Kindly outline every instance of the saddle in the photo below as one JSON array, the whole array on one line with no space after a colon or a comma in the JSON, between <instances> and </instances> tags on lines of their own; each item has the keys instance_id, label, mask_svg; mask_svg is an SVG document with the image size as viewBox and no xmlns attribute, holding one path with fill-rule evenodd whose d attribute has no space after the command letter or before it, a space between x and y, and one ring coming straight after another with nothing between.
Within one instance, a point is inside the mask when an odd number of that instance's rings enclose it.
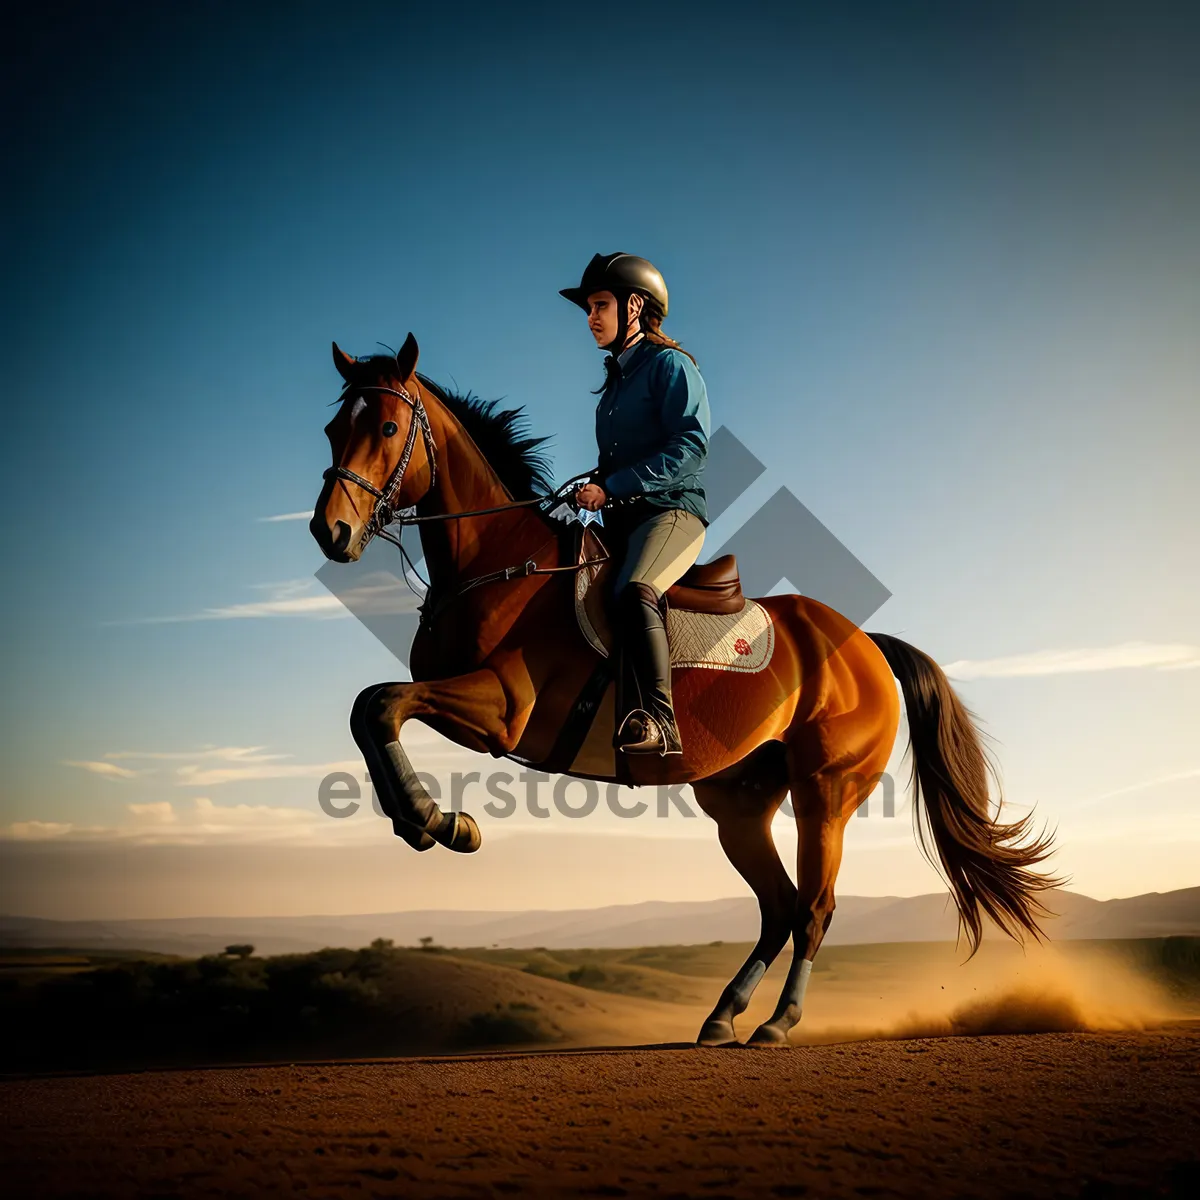
<instances>
[{"instance_id":1,"label":"saddle","mask_svg":"<svg viewBox=\"0 0 1200 1200\"><path fill-rule=\"evenodd\" d=\"M611 638L606 582L618 556L611 554L593 526L579 527L573 552L576 563L596 564L579 569L576 578L575 605L578 622L586 640L601 654L607 656ZM667 609L723 616L736 615L746 608L735 555L721 555L710 563L693 565L665 594Z\"/></svg>"},{"instance_id":2,"label":"saddle","mask_svg":"<svg viewBox=\"0 0 1200 1200\"><path fill-rule=\"evenodd\" d=\"M667 604L675 609L714 614L734 614L742 611L745 605L736 558L731 554L724 554L706 564L694 564L666 593Z\"/></svg>"}]
</instances>

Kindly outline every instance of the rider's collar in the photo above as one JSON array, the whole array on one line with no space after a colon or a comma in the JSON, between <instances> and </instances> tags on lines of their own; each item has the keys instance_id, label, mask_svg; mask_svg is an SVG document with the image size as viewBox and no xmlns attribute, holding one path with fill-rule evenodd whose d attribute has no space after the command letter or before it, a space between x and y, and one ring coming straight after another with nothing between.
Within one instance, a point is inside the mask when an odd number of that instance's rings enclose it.
<instances>
[{"instance_id":1,"label":"rider's collar","mask_svg":"<svg viewBox=\"0 0 1200 1200\"><path fill-rule=\"evenodd\" d=\"M636 353L640 348L652 344L644 336L627 348L618 356L610 354L605 359L606 376L611 380L613 373L624 379L637 370L644 358Z\"/></svg>"},{"instance_id":2,"label":"rider's collar","mask_svg":"<svg viewBox=\"0 0 1200 1200\"><path fill-rule=\"evenodd\" d=\"M639 333L636 340L630 345L625 348L617 357L618 364L624 367L636 349L640 345L646 340L644 334Z\"/></svg>"}]
</instances>

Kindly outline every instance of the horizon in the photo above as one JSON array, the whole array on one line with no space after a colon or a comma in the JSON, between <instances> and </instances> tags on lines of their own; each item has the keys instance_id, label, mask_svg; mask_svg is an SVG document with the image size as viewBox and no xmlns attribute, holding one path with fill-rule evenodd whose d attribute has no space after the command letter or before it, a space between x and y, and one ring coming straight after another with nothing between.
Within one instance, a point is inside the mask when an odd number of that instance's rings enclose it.
<instances>
[{"instance_id":1,"label":"horizon","mask_svg":"<svg viewBox=\"0 0 1200 1200\"><path fill-rule=\"evenodd\" d=\"M598 904L585 907L545 908L455 908L446 906L345 912L327 912L208 914L124 917L96 915L51 917L0 910L0 920L33 921L52 923L130 923L228 921L287 921L356 919L434 914L479 916L490 918L544 914L597 913L609 910L657 907L714 906L732 903L749 905L755 903L753 895L729 895L704 899L682 900L646 900ZM1200 885L1101 899L1068 888L1054 889L1101 905L1200 890ZM950 894L944 890L905 895L891 894L878 895L840 894L839 902L863 900L894 901L899 902L917 899L941 899L950 904Z\"/></svg>"}]
</instances>

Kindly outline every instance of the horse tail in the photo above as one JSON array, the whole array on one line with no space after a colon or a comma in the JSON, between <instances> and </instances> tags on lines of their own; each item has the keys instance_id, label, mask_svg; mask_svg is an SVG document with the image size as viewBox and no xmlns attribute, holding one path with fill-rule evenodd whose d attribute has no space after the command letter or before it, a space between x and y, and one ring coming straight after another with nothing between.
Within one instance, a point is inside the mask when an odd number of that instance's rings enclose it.
<instances>
[{"instance_id":1,"label":"horse tail","mask_svg":"<svg viewBox=\"0 0 1200 1200\"><path fill-rule=\"evenodd\" d=\"M1032 813L1012 824L1001 824L989 814L988 778L997 783L995 767L985 751L973 714L963 705L940 666L926 654L899 639L885 634L869 634L901 684L910 730L915 821L920 849L935 868L940 867L952 892L959 915L960 932L966 930L973 956L982 937L982 915L986 915L1004 932L1020 942L1026 932L1040 941L1044 936L1038 919L1049 915L1040 894L1064 881L1032 870L1053 852L1053 834L1031 835Z\"/></svg>"}]
</instances>

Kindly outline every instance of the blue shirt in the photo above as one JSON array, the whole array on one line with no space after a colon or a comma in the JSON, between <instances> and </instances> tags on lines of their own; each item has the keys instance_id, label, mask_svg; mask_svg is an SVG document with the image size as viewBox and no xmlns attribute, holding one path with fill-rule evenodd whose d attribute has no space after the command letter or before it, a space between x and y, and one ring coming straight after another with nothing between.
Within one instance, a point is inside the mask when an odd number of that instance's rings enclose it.
<instances>
[{"instance_id":1,"label":"blue shirt","mask_svg":"<svg viewBox=\"0 0 1200 1200\"><path fill-rule=\"evenodd\" d=\"M695 514L707 524L707 509L701 480L710 429L710 414L705 384L695 364L681 351L642 339L616 359L596 409L596 425L601 487L616 500L642 496L651 507L667 509L680 508Z\"/></svg>"}]
</instances>

